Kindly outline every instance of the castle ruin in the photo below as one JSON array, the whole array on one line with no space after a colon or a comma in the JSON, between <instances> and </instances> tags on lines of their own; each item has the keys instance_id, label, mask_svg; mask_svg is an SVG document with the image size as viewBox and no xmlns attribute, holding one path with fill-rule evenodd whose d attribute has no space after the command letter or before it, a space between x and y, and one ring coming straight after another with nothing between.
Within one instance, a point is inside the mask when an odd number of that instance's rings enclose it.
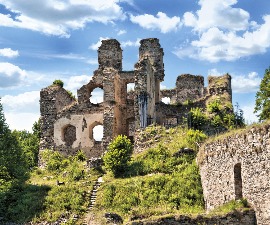
<instances>
[{"instance_id":1,"label":"castle ruin","mask_svg":"<svg viewBox=\"0 0 270 225\"><path fill-rule=\"evenodd\" d=\"M208 78L208 87L204 87L204 77L195 75L185 74L178 76L176 82L176 88L168 90L160 90L160 84L164 79L163 50L160 45L158 39L154 38L140 40L139 55L139 60L135 65L133 71L122 71L122 50L118 41L114 39L104 40L98 50L98 60L99 66L89 83L82 86L77 92L78 101L71 97L65 89L57 85L52 85L41 90L40 95L41 129L41 135L40 150L49 149L54 149L59 151L66 155L75 154L79 149L83 150L88 157L100 157L105 150L109 142L116 136L121 134L127 136L132 140L136 139L136 131L144 128L151 124L156 124L174 126L182 123L191 107L184 102L193 101L192 107L198 107L205 108L208 101L214 96L218 96L231 102L231 78L228 74L218 77L213 76ZM100 87L104 91L103 102L98 104L93 104L90 100L93 90ZM101 141L94 140L93 133L93 128L98 125L103 125L103 137ZM134 82L134 91L127 91L127 85ZM170 99L170 104L163 103L161 99L166 97Z\"/></svg>"}]
</instances>

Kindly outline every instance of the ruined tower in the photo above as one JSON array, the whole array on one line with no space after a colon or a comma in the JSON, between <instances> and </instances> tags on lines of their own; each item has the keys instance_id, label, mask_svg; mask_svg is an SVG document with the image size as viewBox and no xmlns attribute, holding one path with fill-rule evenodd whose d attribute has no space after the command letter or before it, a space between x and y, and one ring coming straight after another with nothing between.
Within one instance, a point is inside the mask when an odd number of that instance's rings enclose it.
<instances>
[{"instance_id":1,"label":"ruined tower","mask_svg":"<svg viewBox=\"0 0 270 225\"><path fill-rule=\"evenodd\" d=\"M135 128L143 128L147 126L156 121L155 104L160 102L160 82L162 82L164 78L163 49L160 47L159 40L155 38L151 38L149 39L145 39L140 41L139 56L139 60L135 67L135 97L136 97L134 106L135 116Z\"/></svg>"}]
</instances>

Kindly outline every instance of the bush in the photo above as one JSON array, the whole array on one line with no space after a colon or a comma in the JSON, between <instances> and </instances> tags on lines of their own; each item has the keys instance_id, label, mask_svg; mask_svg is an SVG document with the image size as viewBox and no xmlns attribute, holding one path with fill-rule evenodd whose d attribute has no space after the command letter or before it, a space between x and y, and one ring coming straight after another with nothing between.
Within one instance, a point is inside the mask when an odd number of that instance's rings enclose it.
<instances>
[{"instance_id":1,"label":"bush","mask_svg":"<svg viewBox=\"0 0 270 225\"><path fill-rule=\"evenodd\" d=\"M43 160L46 162L46 167L48 171L53 172L58 172L66 168L69 162L69 160L63 157L65 156L61 155L58 151L46 150L42 152L42 156Z\"/></svg>"},{"instance_id":2,"label":"bush","mask_svg":"<svg viewBox=\"0 0 270 225\"><path fill-rule=\"evenodd\" d=\"M64 84L65 83L61 80L54 80L53 83L53 85L57 85L63 88Z\"/></svg>"},{"instance_id":3,"label":"bush","mask_svg":"<svg viewBox=\"0 0 270 225\"><path fill-rule=\"evenodd\" d=\"M222 107L220 99L215 99L215 100L211 102L208 104L207 105L207 111L211 113L219 113L222 109Z\"/></svg>"},{"instance_id":4,"label":"bush","mask_svg":"<svg viewBox=\"0 0 270 225\"><path fill-rule=\"evenodd\" d=\"M125 136L121 135L119 135L110 143L108 147L108 151L104 156L103 158L105 167L107 171L112 171L115 176L119 175L124 171L127 166L128 161L131 159L131 155L132 153L133 147L130 140Z\"/></svg>"},{"instance_id":5,"label":"bush","mask_svg":"<svg viewBox=\"0 0 270 225\"><path fill-rule=\"evenodd\" d=\"M191 130L188 130L186 138L187 143L189 144L191 148L196 149L198 149L198 144L203 142L207 137L207 135L203 133L204 132L198 130L194 130L190 129Z\"/></svg>"},{"instance_id":6,"label":"bush","mask_svg":"<svg viewBox=\"0 0 270 225\"><path fill-rule=\"evenodd\" d=\"M202 129L202 126L206 124L207 120L207 119L203 112L201 108L195 107L197 108L192 108L189 113L190 126L195 129Z\"/></svg>"}]
</instances>

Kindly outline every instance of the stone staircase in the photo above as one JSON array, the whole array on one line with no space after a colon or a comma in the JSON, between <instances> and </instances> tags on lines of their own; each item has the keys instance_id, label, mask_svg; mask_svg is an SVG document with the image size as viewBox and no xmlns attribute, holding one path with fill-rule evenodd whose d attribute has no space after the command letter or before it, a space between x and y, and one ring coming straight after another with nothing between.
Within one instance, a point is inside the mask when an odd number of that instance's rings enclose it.
<instances>
[{"instance_id":1,"label":"stone staircase","mask_svg":"<svg viewBox=\"0 0 270 225\"><path fill-rule=\"evenodd\" d=\"M96 201L97 196L97 192L103 181L102 177L99 177L96 181L94 185L93 184L93 189L90 196L90 203L87 211L87 215L85 219L84 220L83 225L87 225L91 224L89 223L91 219L91 215L90 215Z\"/></svg>"}]
</instances>

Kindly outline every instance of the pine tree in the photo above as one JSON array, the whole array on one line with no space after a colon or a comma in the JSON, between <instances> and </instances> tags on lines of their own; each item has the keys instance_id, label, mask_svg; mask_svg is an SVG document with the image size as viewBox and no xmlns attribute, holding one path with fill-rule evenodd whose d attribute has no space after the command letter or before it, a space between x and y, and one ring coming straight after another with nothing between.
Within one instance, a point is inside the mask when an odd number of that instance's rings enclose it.
<instances>
[{"instance_id":1,"label":"pine tree","mask_svg":"<svg viewBox=\"0 0 270 225\"><path fill-rule=\"evenodd\" d=\"M265 70L265 73L260 85L260 88L256 95L256 101L255 106L254 113L259 113L257 116L259 117L259 121L263 121L270 118L270 66L269 68Z\"/></svg>"}]
</instances>

